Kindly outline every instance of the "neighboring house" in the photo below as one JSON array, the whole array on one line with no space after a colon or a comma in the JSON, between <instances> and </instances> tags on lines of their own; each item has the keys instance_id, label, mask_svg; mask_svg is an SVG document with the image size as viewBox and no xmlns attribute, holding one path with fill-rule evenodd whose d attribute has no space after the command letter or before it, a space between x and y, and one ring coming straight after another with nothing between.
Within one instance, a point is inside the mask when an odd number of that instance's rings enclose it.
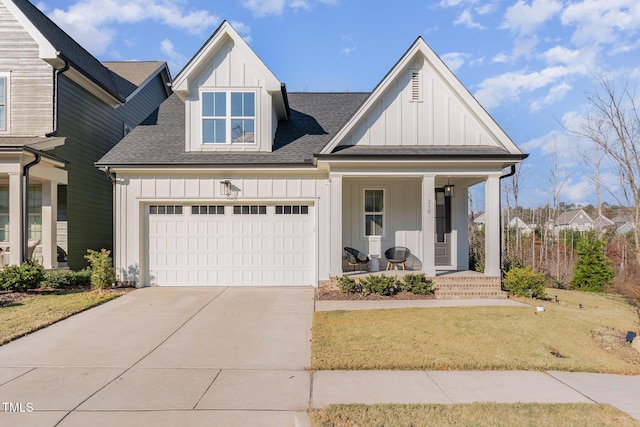
<instances>
[{"instance_id":1,"label":"neighboring house","mask_svg":"<svg viewBox=\"0 0 640 427\"><path fill-rule=\"evenodd\" d=\"M632 216L620 215L615 217L611 220L614 224L615 229L617 234L622 235L626 234L634 229L633 220Z\"/></svg>"},{"instance_id":2,"label":"neighboring house","mask_svg":"<svg viewBox=\"0 0 640 427\"><path fill-rule=\"evenodd\" d=\"M582 209L578 209L576 210L568 211L561 214L556 218L554 233L556 236L561 230L570 229L581 231L587 231L593 229L593 221L589 215Z\"/></svg>"},{"instance_id":3,"label":"neighboring house","mask_svg":"<svg viewBox=\"0 0 640 427\"><path fill-rule=\"evenodd\" d=\"M29 240L40 241L34 256L47 268L55 268L57 264L56 246L68 251L70 268L80 268L86 265L86 249L111 248L113 224L112 183L106 175L94 167L94 163L170 95L170 78L166 64L161 62L119 62L101 63L79 45L27 0L0 0L0 157L0 247L5 253L1 262L19 264L28 256L26 247Z\"/></svg>"},{"instance_id":4,"label":"neighboring house","mask_svg":"<svg viewBox=\"0 0 640 427\"><path fill-rule=\"evenodd\" d=\"M593 229L605 231L614 227L615 223L610 219L603 215L600 215L594 219L593 224Z\"/></svg>"},{"instance_id":5,"label":"neighboring house","mask_svg":"<svg viewBox=\"0 0 640 427\"><path fill-rule=\"evenodd\" d=\"M529 234L534 230L530 226L526 224L523 220L516 216L516 217L511 218L511 219L508 224L509 227L511 227L515 228L519 230L521 234Z\"/></svg>"},{"instance_id":6,"label":"neighboring house","mask_svg":"<svg viewBox=\"0 0 640 427\"><path fill-rule=\"evenodd\" d=\"M484 226L485 222L485 216L484 212L480 212L482 213L476 213L473 218L473 222L477 228L480 228Z\"/></svg>"},{"instance_id":7,"label":"neighboring house","mask_svg":"<svg viewBox=\"0 0 640 427\"><path fill-rule=\"evenodd\" d=\"M343 274L343 248L347 246L383 258L386 248L406 245L420 262L425 275L434 277L437 270L468 270L468 187L482 182L485 186L486 276L500 284L500 178L506 169L522 161L526 157L421 38L417 39L371 93L290 93L227 21L223 23L176 77L172 86L174 94L96 164L116 174L116 266L119 277L146 285L312 285Z\"/></svg>"}]
</instances>

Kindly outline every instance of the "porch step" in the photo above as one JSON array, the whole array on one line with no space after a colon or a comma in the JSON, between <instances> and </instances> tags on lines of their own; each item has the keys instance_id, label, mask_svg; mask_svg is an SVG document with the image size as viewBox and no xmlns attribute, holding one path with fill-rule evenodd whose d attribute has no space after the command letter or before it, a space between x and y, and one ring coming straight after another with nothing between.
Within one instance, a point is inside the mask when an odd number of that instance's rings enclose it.
<instances>
[{"instance_id":1,"label":"porch step","mask_svg":"<svg viewBox=\"0 0 640 427\"><path fill-rule=\"evenodd\" d=\"M490 277L479 275L446 275L434 277L434 284L436 299L467 299L492 298L507 299L507 293L501 290L501 278L498 276L494 277Z\"/></svg>"}]
</instances>

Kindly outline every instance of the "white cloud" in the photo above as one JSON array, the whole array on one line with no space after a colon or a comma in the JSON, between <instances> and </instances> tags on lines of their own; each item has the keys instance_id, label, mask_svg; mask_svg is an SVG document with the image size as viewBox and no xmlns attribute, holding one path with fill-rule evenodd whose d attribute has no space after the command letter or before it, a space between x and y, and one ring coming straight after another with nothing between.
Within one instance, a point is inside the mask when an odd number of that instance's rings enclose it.
<instances>
[{"instance_id":1,"label":"white cloud","mask_svg":"<svg viewBox=\"0 0 640 427\"><path fill-rule=\"evenodd\" d=\"M183 67L186 64L187 60L186 56L183 55L175 50L173 43L168 39L164 39L160 44L160 49L169 59L167 62L171 70L172 74L175 76Z\"/></svg>"},{"instance_id":2,"label":"white cloud","mask_svg":"<svg viewBox=\"0 0 640 427\"><path fill-rule=\"evenodd\" d=\"M358 47L354 45L350 47L345 47L341 49L341 53L347 55L348 55L354 52L357 48Z\"/></svg>"},{"instance_id":3,"label":"white cloud","mask_svg":"<svg viewBox=\"0 0 640 427\"><path fill-rule=\"evenodd\" d=\"M571 203L586 205L590 203L587 201L593 198L594 188L594 183L589 177L581 176L577 179L573 181L570 177L564 184L559 194L559 199Z\"/></svg>"},{"instance_id":4,"label":"white cloud","mask_svg":"<svg viewBox=\"0 0 640 427\"><path fill-rule=\"evenodd\" d=\"M571 41L580 46L594 43L598 44L607 43L611 44L618 43L622 40L630 40L634 44L637 40L637 34L640 28L640 3L636 0L609 0L605 1L595 0L584 0L574 2L567 6L560 17L563 25L572 25L576 27Z\"/></svg>"},{"instance_id":5,"label":"white cloud","mask_svg":"<svg viewBox=\"0 0 640 427\"><path fill-rule=\"evenodd\" d=\"M556 46L548 50L541 55L546 60L548 64L552 65L561 64L567 64L575 62L580 56L580 51L576 50L569 49L562 46Z\"/></svg>"},{"instance_id":6,"label":"white cloud","mask_svg":"<svg viewBox=\"0 0 640 427\"><path fill-rule=\"evenodd\" d=\"M540 71L532 72L510 72L489 78L480 83L479 88L476 92L475 96L485 108L490 109L500 105L504 102L517 100L521 94L535 91L555 83L559 79L566 76L572 72L567 67L559 66L546 68Z\"/></svg>"},{"instance_id":7,"label":"white cloud","mask_svg":"<svg viewBox=\"0 0 640 427\"><path fill-rule=\"evenodd\" d=\"M201 35L220 22L220 18L204 10L185 10L182 2L170 2L166 0L81 0L69 6L68 10L55 9L49 15L51 19L59 25L86 48L96 55L104 53L109 47L117 33L112 25L124 23L128 24L151 20L185 31L192 34Z\"/></svg>"},{"instance_id":8,"label":"white cloud","mask_svg":"<svg viewBox=\"0 0 640 427\"><path fill-rule=\"evenodd\" d=\"M553 104L562 100L568 92L572 89L571 85L563 81L562 83L552 86L547 95L543 98L532 102L530 107L531 111L537 111L548 105Z\"/></svg>"},{"instance_id":9,"label":"white cloud","mask_svg":"<svg viewBox=\"0 0 640 427\"><path fill-rule=\"evenodd\" d=\"M441 59L445 62L449 69L455 73L462 65L464 65L465 61L470 55L465 53L459 52L452 52L441 55Z\"/></svg>"},{"instance_id":10,"label":"white cloud","mask_svg":"<svg viewBox=\"0 0 640 427\"><path fill-rule=\"evenodd\" d=\"M503 52L501 52L494 56L491 62L496 63L508 63L511 61L511 57Z\"/></svg>"},{"instance_id":11,"label":"white cloud","mask_svg":"<svg viewBox=\"0 0 640 427\"><path fill-rule=\"evenodd\" d=\"M532 0L530 4L523 0L519 0L516 4L507 9L502 27L515 31L522 35L527 35L533 33L542 24L555 16L562 8L562 2L555 0Z\"/></svg>"},{"instance_id":12,"label":"white cloud","mask_svg":"<svg viewBox=\"0 0 640 427\"><path fill-rule=\"evenodd\" d=\"M459 15L454 22L454 25L463 25L469 28L474 29L485 29L482 25L474 21L470 9L465 9Z\"/></svg>"}]
</instances>

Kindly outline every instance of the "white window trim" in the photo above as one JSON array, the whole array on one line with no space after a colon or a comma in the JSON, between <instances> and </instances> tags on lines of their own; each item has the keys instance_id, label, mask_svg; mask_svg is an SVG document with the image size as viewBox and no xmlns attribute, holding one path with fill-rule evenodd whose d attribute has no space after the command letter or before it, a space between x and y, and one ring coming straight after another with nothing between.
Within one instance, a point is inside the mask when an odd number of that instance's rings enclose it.
<instances>
[{"instance_id":1,"label":"white window trim","mask_svg":"<svg viewBox=\"0 0 640 427\"><path fill-rule=\"evenodd\" d=\"M387 193L386 188L382 187L368 187L362 189L362 212L361 217L362 231L362 235L365 239L376 238L384 239L386 236L386 205L387 207L386 197ZM366 191L370 191L373 190L379 190L383 192L383 210L380 212L370 212L366 211ZM366 235L366 215L382 215L382 235Z\"/></svg>"},{"instance_id":2,"label":"white window trim","mask_svg":"<svg viewBox=\"0 0 640 427\"><path fill-rule=\"evenodd\" d=\"M227 148L232 147L259 147L260 139L259 125L260 107L259 92L258 88L248 87L201 87L199 90L198 115L198 138L201 147L208 148L223 147ZM248 143L233 143L231 136L231 121L238 117L231 116L231 92L250 93L254 93L254 100L255 104L254 109L254 142ZM227 114L223 117L227 125L225 130L226 134L225 138L226 142L222 143L203 142L203 124L204 118L202 114L202 105L203 93L213 93L220 92L225 93L226 107ZM222 120L221 116L219 119Z\"/></svg>"},{"instance_id":3,"label":"white window trim","mask_svg":"<svg viewBox=\"0 0 640 427\"><path fill-rule=\"evenodd\" d=\"M10 134L11 128L11 108L10 104L11 98L11 72L0 72L0 78L4 78L5 80L5 129L0 129L0 134L4 135L6 134Z\"/></svg>"}]
</instances>

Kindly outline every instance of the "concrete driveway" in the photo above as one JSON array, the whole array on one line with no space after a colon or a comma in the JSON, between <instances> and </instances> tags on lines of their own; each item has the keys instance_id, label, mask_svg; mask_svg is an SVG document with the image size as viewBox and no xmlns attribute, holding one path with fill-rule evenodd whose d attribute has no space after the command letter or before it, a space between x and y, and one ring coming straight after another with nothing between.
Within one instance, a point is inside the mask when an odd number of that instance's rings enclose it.
<instances>
[{"instance_id":1,"label":"concrete driveway","mask_svg":"<svg viewBox=\"0 0 640 427\"><path fill-rule=\"evenodd\" d=\"M314 307L313 288L144 288L1 347L0 356L0 425L25 426L109 426L146 425L162 426L237 425L291 426L309 424L304 410L309 407L311 322Z\"/></svg>"}]
</instances>

